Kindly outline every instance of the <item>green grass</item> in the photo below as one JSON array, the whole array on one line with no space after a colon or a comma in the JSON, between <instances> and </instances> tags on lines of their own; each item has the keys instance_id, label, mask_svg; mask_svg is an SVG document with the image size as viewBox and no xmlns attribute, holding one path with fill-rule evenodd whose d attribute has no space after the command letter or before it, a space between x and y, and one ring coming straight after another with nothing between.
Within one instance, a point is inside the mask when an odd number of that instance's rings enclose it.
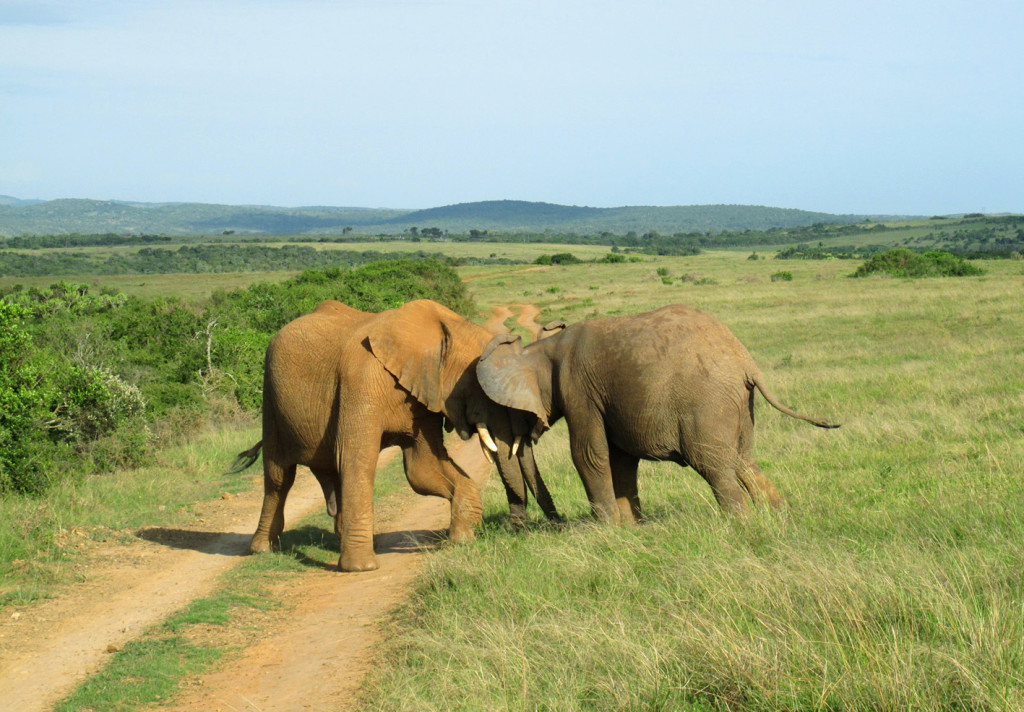
<instances>
[{"instance_id":1,"label":"green grass","mask_svg":"<svg viewBox=\"0 0 1024 712\"><path fill-rule=\"evenodd\" d=\"M238 452L251 446L259 437L257 427L250 424L245 427L226 427L202 431L188 443L170 448L159 454L157 464L134 471L123 471L63 482L45 496L38 498L11 495L0 499L0 605L24 604L53 595L56 587L73 581L83 543L90 541L132 541L139 526L174 526L193 519L193 503L251 487L258 473L255 469L239 475L223 476Z\"/></svg>"},{"instance_id":2,"label":"green grass","mask_svg":"<svg viewBox=\"0 0 1024 712\"><path fill-rule=\"evenodd\" d=\"M848 280L853 264L787 262L793 282L770 282L778 263L747 260L739 253L659 260L652 264L560 268L558 295L547 294L550 273L522 273L508 283L544 302L544 320L641 311L673 301L696 303L729 324L758 360L778 397L803 412L842 421L839 431L823 431L785 417L759 402L755 457L789 502L787 512L729 519L716 510L708 488L692 471L665 464L644 464L640 492L650 521L637 529L611 529L590 524L581 485L567 455L567 437L558 428L539 442L541 467L570 525L561 531L538 525L518 536L504 527L504 497L494 488L486 495L486 526L477 544L433 555L429 573L391 632L368 686L367 710L1003 710L1024 708L1024 518L1024 400L1024 318L1019 307L1023 284L1020 263L992 263L985 278ZM717 284L665 286L655 270L660 264L672 274L695 272ZM573 308L595 282L609 285L591 307ZM472 286L481 305L502 298L481 279Z\"/></svg>"},{"instance_id":3,"label":"green grass","mask_svg":"<svg viewBox=\"0 0 1024 712\"><path fill-rule=\"evenodd\" d=\"M787 418L759 401L754 456L791 505L786 512L731 519L718 513L708 488L693 472L665 463L642 463L640 492L649 522L630 530L593 525L581 485L568 456L564 424L557 425L537 446L539 463L568 526L549 528L531 506L532 525L525 534L509 531L505 496L499 485L485 489L485 523L475 545L445 548L429 556L427 576L400 615L387 624L388 640L375 661L362 706L367 710L1004 710L1024 708L1024 518L1024 352L1023 263L988 262L984 277L908 280L887 278L849 279L857 263L787 261L794 280L771 282L779 261L746 259L749 250L605 265L463 268L483 321L495 304L535 303L543 309L539 322L635 313L678 301L701 307L727 324L748 347L782 401L802 412L842 422L841 430L827 432ZM248 559L225 585L226 602L199 602L176 631L158 627L154 640L178 638L165 665L175 679L216 662L187 632L198 626L227 626L250 607L240 595L257 580L300 575L307 567L332 565L338 554L329 524L302 523L285 532L285 555ZM3 511L0 526L38 515L50 527L76 508L71 494L42 513ZM131 672L104 686L129 688L141 674ZM113 697L74 708L116 709ZM252 443L244 436L222 451L231 455Z\"/></svg>"}]
</instances>

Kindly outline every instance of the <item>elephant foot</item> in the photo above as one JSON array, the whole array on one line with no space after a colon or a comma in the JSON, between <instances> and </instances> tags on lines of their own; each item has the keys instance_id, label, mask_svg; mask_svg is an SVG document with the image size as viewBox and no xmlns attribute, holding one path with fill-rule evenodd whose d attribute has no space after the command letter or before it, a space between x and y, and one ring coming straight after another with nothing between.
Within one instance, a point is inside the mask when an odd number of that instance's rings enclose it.
<instances>
[{"instance_id":1,"label":"elephant foot","mask_svg":"<svg viewBox=\"0 0 1024 712\"><path fill-rule=\"evenodd\" d=\"M341 572L363 572L376 570L380 567L372 550L368 555L364 554L350 554L347 552L343 552L339 560L338 567Z\"/></svg>"},{"instance_id":2,"label":"elephant foot","mask_svg":"<svg viewBox=\"0 0 1024 712\"><path fill-rule=\"evenodd\" d=\"M249 549L250 554L256 554L269 553L279 549L279 542L275 541L273 542L267 537L256 534L251 541Z\"/></svg>"},{"instance_id":3,"label":"elephant foot","mask_svg":"<svg viewBox=\"0 0 1024 712\"><path fill-rule=\"evenodd\" d=\"M455 544L462 544L471 542L475 540L475 533L472 526L466 524L452 523L449 530L449 540Z\"/></svg>"},{"instance_id":4,"label":"elephant foot","mask_svg":"<svg viewBox=\"0 0 1024 712\"><path fill-rule=\"evenodd\" d=\"M514 504L510 503L509 522L512 528L516 530L521 530L526 528L527 519L526 508L524 504Z\"/></svg>"}]
</instances>

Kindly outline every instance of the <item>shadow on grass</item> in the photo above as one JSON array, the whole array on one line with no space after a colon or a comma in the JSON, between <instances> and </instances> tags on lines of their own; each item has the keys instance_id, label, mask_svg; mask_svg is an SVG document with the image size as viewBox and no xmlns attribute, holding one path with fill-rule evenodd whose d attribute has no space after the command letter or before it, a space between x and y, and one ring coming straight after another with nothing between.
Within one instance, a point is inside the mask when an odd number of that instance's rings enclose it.
<instances>
[{"instance_id":1,"label":"shadow on grass","mask_svg":"<svg viewBox=\"0 0 1024 712\"><path fill-rule=\"evenodd\" d=\"M248 556L251 534L201 532L179 529L153 527L139 530L135 533L138 538L171 548L192 550L204 554L226 556ZM338 540L334 532L321 526L309 524L282 532L279 550L294 558L300 565L328 570L335 569L339 550ZM447 541L447 530L434 530L418 529L383 532L374 535L374 549L377 554L397 553L402 554L418 553L432 549Z\"/></svg>"}]
</instances>

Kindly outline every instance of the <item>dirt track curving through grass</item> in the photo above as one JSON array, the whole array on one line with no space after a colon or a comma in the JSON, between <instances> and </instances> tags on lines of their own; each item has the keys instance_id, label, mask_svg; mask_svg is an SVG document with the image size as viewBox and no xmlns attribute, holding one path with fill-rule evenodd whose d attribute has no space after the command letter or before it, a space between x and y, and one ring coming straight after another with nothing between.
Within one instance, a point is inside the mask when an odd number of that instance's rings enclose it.
<instances>
[{"instance_id":1,"label":"dirt track curving through grass","mask_svg":"<svg viewBox=\"0 0 1024 712\"><path fill-rule=\"evenodd\" d=\"M543 326L535 320L541 311L533 304L515 304L507 306L497 306L493 308L492 315L485 325L487 329L493 333L500 333L510 331L505 324L508 319L515 314L515 309L519 312L516 319L517 324L530 332L531 338L535 341Z\"/></svg>"},{"instance_id":2,"label":"dirt track curving through grass","mask_svg":"<svg viewBox=\"0 0 1024 712\"><path fill-rule=\"evenodd\" d=\"M108 654L191 602L214 591L219 576L239 562L246 553L262 500L261 477L255 476L252 488L237 496L197 505L198 523L186 529L142 529L133 543L112 545L89 555L80 581L55 598L5 616L0 622L0 711L45 712L103 665ZM380 567L378 571L352 575L320 570L305 572L288 590L277 592L290 608L285 625L276 626L223 669L202 677L161 710L355 710L355 696L366 670L370 650L379 637L378 626L408 595L421 568L424 552L436 544L447 523L449 506L443 499L418 496L407 490L396 507L378 514L375 541ZM292 523L324 505L321 492L312 475L302 467L287 502L286 520ZM492 471L475 438L451 448L451 456L482 487ZM518 305L520 324L536 333L536 308ZM379 466L395 453L384 451ZM507 309L495 332L513 312ZM497 309L492 321L504 313Z\"/></svg>"}]
</instances>

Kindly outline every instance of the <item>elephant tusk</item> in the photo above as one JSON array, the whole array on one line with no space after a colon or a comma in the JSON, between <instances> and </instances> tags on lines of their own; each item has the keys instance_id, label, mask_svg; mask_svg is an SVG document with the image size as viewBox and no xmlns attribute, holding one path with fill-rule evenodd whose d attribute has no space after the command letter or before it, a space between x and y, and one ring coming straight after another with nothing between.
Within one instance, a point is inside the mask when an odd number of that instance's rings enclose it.
<instances>
[{"instance_id":1,"label":"elephant tusk","mask_svg":"<svg viewBox=\"0 0 1024 712\"><path fill-rule=\"evenodd\" d=\"M476 427L482 442L485 444L487 448L493 452L497 452L498 448L490 434L486 425L482 423L477 423Z\"/></svg>"},{"instance_id":2,"label":"elephant tusk","mask_svg":"<svg viewBox=\"0 0 1024 712\"><path fill-rule=\"evenodd\" d=\"M490 451L481 441L481 449L486 458L491 465L495 465L495 461Z\"/></svg>"},{"instance_id":3,"label":"elephant tusk","mask_svg":"<svg viewBox=\"0 0 1024 712\"><path fill-rule=\"evenodd\" d=\"M512 448L512 456L514 457L518 455L518 452L523 439L521 435L515 436Z\"/></svg>"}]
</instances>

